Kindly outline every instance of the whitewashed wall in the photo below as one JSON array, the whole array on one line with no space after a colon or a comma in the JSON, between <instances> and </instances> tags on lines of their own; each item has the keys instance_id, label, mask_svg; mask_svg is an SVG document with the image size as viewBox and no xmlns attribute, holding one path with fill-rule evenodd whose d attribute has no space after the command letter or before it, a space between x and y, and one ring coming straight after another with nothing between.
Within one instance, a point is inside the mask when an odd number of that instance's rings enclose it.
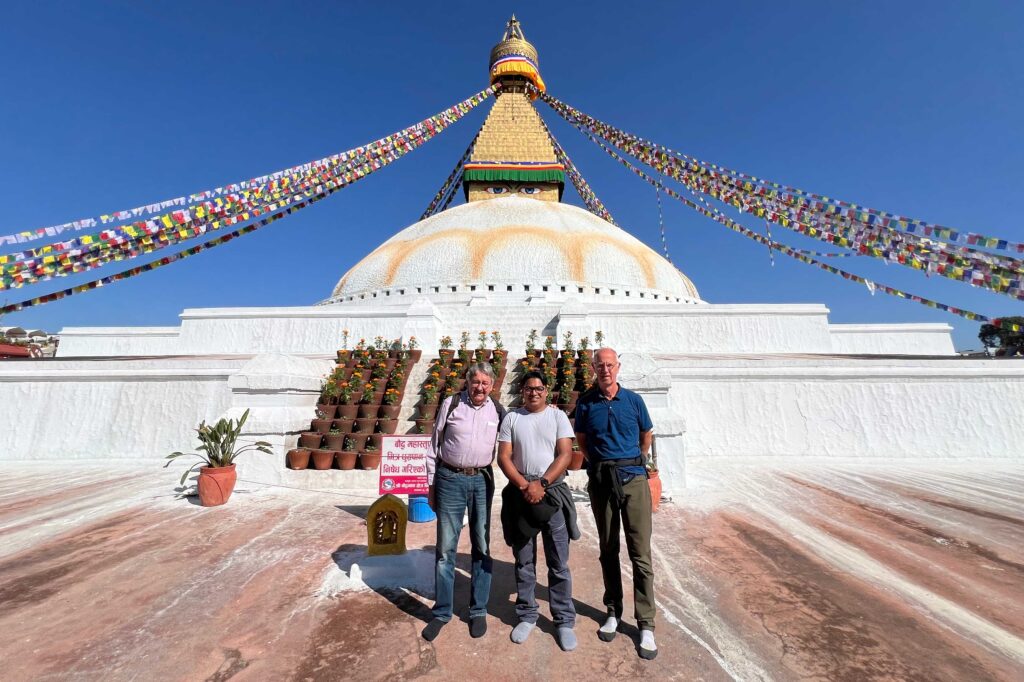
<instances>
[{"instance_id":1,"label":"whitewashed wall","mask_svg":"<svg viewBox=\"0 0 1024 682\"><path fill-rule=\"evenodd\" d=\"M60 343L57 353L60 357L95 357L168 355L180 352L179 327L77 327L60 330Z\"/></svg>"},{"instance_id":2,"label":"whitewashed wall","mask_svg":"<svg viewBox=\"0 0 1024 682\"><path fill-rule=\"evenodd\" d=\"M946 324L830 324L829 329L831 335L833 352L841 354L879 354L954 355L955 351L951 337L952 327Z\"/></svg>"},{"instance_id":3,"label":"whitewashed wall","mask_svg":"<svg viewBox=\"0 0 1024 682\"><path fill-rule=\"evenodd\" d=\"M244 361L176 360L139 360L39 361L2 362L0 370L0 460L159 459L176 450L192 446L194 435L191 430L202 420L215 420L231 404L227 378L237 371Z\"/></svg>"}]
</instances>

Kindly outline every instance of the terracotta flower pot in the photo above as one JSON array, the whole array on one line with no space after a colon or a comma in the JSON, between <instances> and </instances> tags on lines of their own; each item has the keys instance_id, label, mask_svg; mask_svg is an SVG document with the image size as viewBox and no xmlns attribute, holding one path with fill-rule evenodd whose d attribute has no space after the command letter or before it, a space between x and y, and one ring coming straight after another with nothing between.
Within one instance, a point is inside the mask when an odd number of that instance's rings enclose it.
<instances>
[{"instance_id":1,"label":"terracotta flower pot","mask_svg":"<svg viewBox=\"0 0 1024 682\"><path fill-rule=\"evenodd\" d=\"M395 404L393 405L382 405L379 410L379 416L382 418L392 419L397 418L401 409L401 404Z\"/></svg>"},{"instance_id":2,"label":"terracotta flower pot","mask_svg":"<svg viewBox=\"0 0 1024 682\"><path fill-rule=\"evenodd\" d=\"M355 404L342 404L337 406L336 417L339 418L343 418L354 419L357 414L359 405Z\"/></svg>"},{"instance_id":3,"label":"terracotta flower pot","mask_svg":"<svg viewBox=\"0 0 1024 682\"><path fill-rule=\"evenodd\" d=\"M447 365L451 362L454 356L455 351L451 349L441 349L439 352L439 357L444 364Z\"/></svg>"},{"instance_id":4,"label":"terracotta flower pot","mask_svg":"<svg viewBox=\"0 0 1024 682\"><path fill-rule=\"evenodd\" d=\"M288 463L288 468L295 470L303 470L308 468L310 457L310 450L305 448L298 448L289 451L287 455Z\"/></svg>"},{"instance_id":5,"label":"terracotta flower pot","mask_svg":"<svg viewBox=\"0 0 1024 682\"><path fill-rule=\"evenodd\" d=\"M422 356L422 349L414 349L408 351L409 358L411 363L414 364L420 360Z\"/></svg>"},{"instance_id":6,"label":"terracotta flower pot","mask_svg":"<svg viewBox=\"0 0 1024 682\"><path fill-rule=\"evenodd\" d=\"M363 452L359 454L359 465L361 469L368 470L373 470L378 468L381 460L381 452Z\"/></svg>"},{"instance_id":7,"label":"terracotta flower pot","mask_svg":"<svg viewBox=\"0 0 1024 682\"><path fill-rule=\"evenodd\" d=\"M421 403L418 407L419 419L434 419L438 408L438 404L425 404Z\"/></svg>"},{"instance_id":8,"label":"terracotta flower pot","mask_svg":"<svg viewBox=\"0 0 1024 682\"><path fill-rule=\"evenodd\" d=\"M355 426L353 429L353 433L369 434L373 432L377 421L376 417L371 418L357 418L355 421Z\"/></svg>"},{"instance_id":9,"label":"terracotta flower pot","mask_svg":"<svg viewBox=\"0 0 1024 682\"><path fill-rule=\"evenodd\" d=\"M335 453L335 457L339 470L351 470L355 468L359 453L355 450L349 451L348 450Z\"/></svg>"},{"instance_id":10,"label":"terracotta flower pot","mask_svg":"<svg viewBox=\"0 0 1024 682\"><path fill-rule=\"evenodd\" d=\"M382 439L385 434L381 433L375 433L370 435L367 441L367 446L368 448L372 446L375 450L380 451L381 449Z\"/></svg>"},{"instance_id":11,"label":"terracotta flower pot","mask_svg":"<svg viewBox=\"0 0 1024 682\"><path fill-rule=\"evenodd\" d=\"M419 433L428 434L432 433L434 424L434 419L415 419L416 428L416 432Z\"/></svg>"},{"instance_id":12,"label":"terracotta flower pot","mask_svg":"<svg viewBox=\"0 0 1024 682\"><path fill-rule=\"evenodd\" d=\"M361 419L372 418L376 418L380 407L376 404L369 404L367 403L358 405L357 417Z\"/></svg>"},{"instance_id":13,"label":"terracotta flower pot","mask_svg":"<svg viewBox=\"0 0 1024 682\"><path fill-rule=\"evenodd\" d=\"M326 433L330 431L331 424L333 420L331 419L315 419L311 421L311 430L321 433Z\"/></svg>"},{"instance_id":14,"label":"terracotta flower pot","mask_svg":"<svg viewBox=\"0 0 1024 682\"><path fill-rule=\"evenodd\" d=\"M579 470L583 467L584 461L584 456L582 450L573 450L571 454L571 460L568 469L574 471Z\"/></svg>"},{"instance_id":15,"label":"terracotta flower pot","mask_svg":"<svg viewBox=\"0 0 1024 682\"><path fill-rule=\"evenodd\" d=\"M352 431L354 424L354 420L341 418L343 419L336 419L332 421L332 429L336 429L343 434L347 434Z\"/></svg>"},{"instance_id":16,"label":"terracotta flower pot","mask_svg":"<svg viewBox=\"0 0 1024 682\"><path fill-rule=\"evenodd\" d=\"M299 437L299 448L315 449L320 447L324 435L316 431L311 433L302 433Z\"/></svg>"},{"instance_id":17,"label":"terracotta flower pot","mask_svg":"<svg viewBox=\"0 0 1024 682\"><path fill-rule=\"evenodd\" d=\"M398 423L398 419L383 418L378 420L377 425L378 431L382 434L394 434L397 429Z\"/></svg>"},{"instance_id":18,"label":"terracotta flower pot","mask_svg":"<svg viewBox=\"0 0 1024 682\"><path fill-rule=\"evenodd\" d=\"M317 410L324 415L322 418L327 419L334 419L337 411L337 404L326 404L318 403L316 407Z\"/></svg>"},{"instance_id":19,"label":"terracotta flower pot","mask_svg":"<svg viewBox=\"0 0 1024 682\"><path fill-rule=\"evenodd\" d=\"M349 435L346 439L344 446L344 451L360 451L364 449L366 442L369 437L370 433L354 433Z\"/></svg>"},{"instance_id":20,"label":"terracotta flower pot","mask_svg":"<svg viewBox=\"0 0 1024 682\"><path fill-rule=\"evenodd\" d=\"M319 470L326 470L331 468L334 460L334 452L327 449L317 449L312 451L312 457L314 469Z\"/></svg>"},{"instance_id":21,"label":"terracotta flower pot","mask_svg":"<svg viewBox=\"0 0 1024 682\"><path fill-rule=\"evenodd\" d=\"M340 451L342 448L346 434L342 433L332 434L330 433L324 436L323 444L323 448L332 451Z\"/></svg>"},{"instance_id":22,"label":"terracotta flower pot","mask_svg":"<svg viewBox=\"0 0 1024 682\"><path fill-rule=\"evenodd\" d=\"M662 493L662 482L658 471L648 470L648 481L651 492L652 513L658 510Z\"/></svg>"},{"instance_id":23,"label":"terracotta flower pot","mask_svg":"<svg viewBox=\"0 0 1024 682\"><path fill-rule=\"evenodd\" d=\"M343 365L347 363L350 357L350 351L346 350L337 350L336 353L338 363Z\"/></svg>"},{"instance_id":24,"label":"terracotta flower pot","mask_svg":"<svg viewBox=\"0 0 1024 682\"><path fill-rule=\"evenodd\" d=\"M198 489L201 505L205 507L222 505L227 502L231 495L237 479L237 472L234 464L223 467L201 467L198 482Z\"/></svg>"}]
</instances>

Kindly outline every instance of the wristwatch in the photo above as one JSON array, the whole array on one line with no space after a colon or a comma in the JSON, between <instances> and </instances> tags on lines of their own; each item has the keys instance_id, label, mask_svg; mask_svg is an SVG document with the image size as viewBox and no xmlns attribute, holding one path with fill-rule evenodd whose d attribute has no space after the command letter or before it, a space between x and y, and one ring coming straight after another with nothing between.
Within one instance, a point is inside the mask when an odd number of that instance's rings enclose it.
<instances>
[{"instance_id":1,"label":"wristwatch","mask_svg":"<svg viewBox=\"0 0 1024 682\"><path fill-rule=\"evenodd\" d=\"M550 486L550 482L545 478L539 478L542 488L546 489Z\"/></svg>"}]
</instances>

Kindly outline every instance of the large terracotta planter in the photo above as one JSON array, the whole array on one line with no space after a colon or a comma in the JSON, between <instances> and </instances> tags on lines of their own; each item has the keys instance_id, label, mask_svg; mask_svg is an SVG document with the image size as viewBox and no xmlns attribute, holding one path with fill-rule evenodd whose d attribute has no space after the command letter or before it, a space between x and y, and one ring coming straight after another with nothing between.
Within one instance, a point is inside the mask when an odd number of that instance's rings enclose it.
<instances>
[{"instance_id":1,"label":"large terracotta planter","mask_svg":"<svg viewBox=\"0 0 1024 682\"><path fill-rule=\"evenodd\" d=\"M340 470L351 470L355 468L359 453L354 450L349 451L347 450L336 453L335 457Z\"/></svg>"},{"instance_id":2,"label":"large terracotta planter","mask_svg":"<svg viewBox=\"0 0 1024 682\"><path fill-rule=\"evenodd\" d=\"M299 437L299 447L310 449L315 449L320 447L324 435L318 432L314 432L312 433L302 433Z\"/></svg>"},{"instance_id":3,"label":"large terracotta planter","mask_svg":"<svg viewBox=\"0 0 1024 682\"><path fill-rule=\"evenodd\" d=\"M571 454L571 460L568 469L575 471L582 469L584 462L584 453L580 450L573 450Z\"/></svg>"},{"instance_id":4,"label":"large terracotta planter","mask_svg":"<svg viewBox=\"0 0 1024 682\"><path fill-rule=\"evenodd\" d=\"M201 467L198 482L198 489L201 505L205 507L224 505L231 496L237 479L237 472L234 464L224 467Z\"/></svg>"},{"instance_id":5,"label":"large terracotta planter","mask_svg":"<svg viewBox=\"0 0 1024 682\"><path fill-rule=\"evenodd\" d=\"M334 459L334 452L326 449L317 449L312 451L312 457L314 469L321 470L326 470L332 467Z\"/></svg>"},{"instance_id":6,"label":"large terracotta planter","mask_svg":"<svg viewBox=\"0 0 1024 682\"><path fill-rule=\"evenodd\" d=\"M303 470L308 468L310 459L310 450L305 448L298 448L289 451L287 455L288 463L288 468L295 470Z\"/></svg>"},{"instance_id":7,"label":"large terracotta planter","mask_svg":"<svg viewBox=\"0 0 1024 682\"><path fill-rule=\"evenodd\" d=\"M378 469L381 458L381 453L379 452L363 452L359 454L359 465L361 469L368 470Z\"/></svg>"},{"instance_id":8,"label":"large terracotta planter","mask_svg":"<svg viewBox=\"0 0 1024 682\"><path fill-rule=\"evenodd\" d=\"M651 492L652 513L658 510L662 493L662 482L658 471L652 471L648 470L648 481Z\"/></svg>"},{"instance_id":9,"label":"large terracotta planter","mask_svg":"<svg viewBox=\"0 0 1024 682\"><path fill-rule=\"evenodd\" d=\"M343 418L354 419L357 414L359 405L355 404L341 404L337 406L336 417L340 419Z\"/></svg>"}]
</instances>

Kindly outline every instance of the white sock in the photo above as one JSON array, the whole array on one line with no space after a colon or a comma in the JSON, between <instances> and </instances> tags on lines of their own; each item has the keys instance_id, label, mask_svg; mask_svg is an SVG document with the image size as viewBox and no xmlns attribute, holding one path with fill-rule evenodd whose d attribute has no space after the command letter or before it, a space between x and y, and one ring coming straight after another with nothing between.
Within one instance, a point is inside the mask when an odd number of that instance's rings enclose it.
<instances>
[{"instance_id":1,"label":"white sock","mask_svg":"<svg viewBox=\"0 0 1024 682\"><path fill-rule=\"evenodd\" d=\"M656 652L657 648L654 636L654 631L645 629L641 631L641 639L640 648Z\"/></svg>"},{"instance_id":2,"label":"white sock","mask_svg":"<svg viewBox=\"0 0 1024 682\"><path fill-rule=\"evenodd\" d=\"M521 643L525 641L534 628L536 624L528 622L522 621L516 625L511 634L511 640L515 643Z\"/></svg>"},{"instance_id":3,"label":"white sock","mask_svg":"<svg viewBox=\"0 0 1024 682\"><path fill-rule=\"evenodd\" d=\"M617 619L613 616L609 616L603 625L601 626L600 631L607 633L612 633L616 632L618 625Z\"/></svg>"},{"instance_id":4,"label":"white sock","mask_svg":"<svg viewBox=\"0 0 1024 682\"><path fill-rule=\"evenodd\" d=\"M567 626L559 626L556 635L559 646L565 651L573 651L577 646L577 640L572 628Z\"/></svg>"}]
</instances>

